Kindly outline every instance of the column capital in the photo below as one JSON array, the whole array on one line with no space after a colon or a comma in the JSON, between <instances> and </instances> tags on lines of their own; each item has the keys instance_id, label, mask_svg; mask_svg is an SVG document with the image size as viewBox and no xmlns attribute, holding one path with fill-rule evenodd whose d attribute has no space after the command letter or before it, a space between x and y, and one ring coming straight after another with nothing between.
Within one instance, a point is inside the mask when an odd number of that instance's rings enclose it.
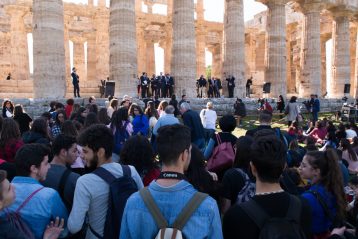
<instances>
[{"instance_id":1,"label":"column capital","mask_svg":"<svg viewBox=\"0 0 358 239\"><path fill-rule=\"evenodd\" d=\"M77 36L75 37L71 37L70 39L73 43L74 44L83 44L85 43L87 39L83 36Z\"/></svg>"},{"instance_id":2,"label":"column capital","mask_svg":"<svg viewBox=\"0 0 358 239\"><path fill-rule=\"evenodd\" d=\"M306 0L301 0L297 1L298 5L300 6L295 9L305 14L310 13L320 13L322 10L327 8L327 3L326 3L322 0L310 0L312 1Z\"/></svg>"},{"instance_id":3,"label":"column capital","mask_svg":"<svg viewBox=\"0 0 358 239\"><path fill-rule=\"evenodd\" d=\"M260 2L268 6L269 7L273 5L285 5L292 0L257 0L255 1Z\"/></svg>"}]
</instances>

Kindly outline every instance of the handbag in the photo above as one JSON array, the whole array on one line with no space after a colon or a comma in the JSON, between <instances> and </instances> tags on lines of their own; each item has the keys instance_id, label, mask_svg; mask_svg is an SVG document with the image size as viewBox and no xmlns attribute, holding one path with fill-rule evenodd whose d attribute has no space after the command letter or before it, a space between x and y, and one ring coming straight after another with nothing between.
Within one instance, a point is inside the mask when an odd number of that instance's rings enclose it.
<instances>
[{"instance_id":1,"label":"handbag","mask_svg":"<svg viewBox=\"0 0 358 239\"><path fill-rule=\"evenodd\" d=\"M216 172L220 171L224 169L232 167L235 157L235 150L231 143L232 142L222 142L220 137L219 134L215 134L217 141L218 145L215 147L211 157L210 158L207 163L207 168L209 171Z\"/></svg>"}]
</instances>

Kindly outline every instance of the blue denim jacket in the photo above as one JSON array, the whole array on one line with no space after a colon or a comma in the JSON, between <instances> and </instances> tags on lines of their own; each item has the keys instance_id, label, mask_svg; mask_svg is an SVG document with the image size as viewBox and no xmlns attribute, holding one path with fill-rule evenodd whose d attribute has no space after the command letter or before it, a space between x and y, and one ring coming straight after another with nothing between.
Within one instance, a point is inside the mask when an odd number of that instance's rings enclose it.
<instances>
[{"instance_id":1,"label":"blue denim jacket","mask_svg":"<svg viewBox=\"0 0 358 239\"><path fill-rule=\"evenodd\" d=\"M34 234L36 239L42 239L44 231L45 231L48 224L57 217L66 219L65 220L67 223L68 214L67 210L60 197L58 193L54 190L50 188L45 187L34 195L30 201L24 206L20 212L21 217L27 224L30 228ZM16 211L21 204L36 190L41 187L43 187L38 181L30 177L20 177L18 176L13 179L12 183L15 187L15 191L16 197L15 201L7 210L11 212ZM67 230L60 234L61 236L65 236ZM1 217L6 216L2 212Z\"/></svg>"},{"instance_id":2,"label":"blue denim jacket","mask_svg":"<svg viewBox=\"0 0 358 239\"><path fill-rule=\"evenodd\" d=\"M123 216L122 221L120 239L142 239L153 238L157 235L159 228L144 203L138 192L130 197L127 202ZM193 186L186 181L183 180L173 186L169 187L163 187L159 185L154 181L150 184L148 188L163 215L167 220L169 227L173 224L175 220L187 203L193 196L196 191ZM219 239L223 238L220 217L216 202L213 198L209 197L205 199L187 222L182 231L182 232L187 239L199 239L206 238Z\"/></svg>"}]
</instances>

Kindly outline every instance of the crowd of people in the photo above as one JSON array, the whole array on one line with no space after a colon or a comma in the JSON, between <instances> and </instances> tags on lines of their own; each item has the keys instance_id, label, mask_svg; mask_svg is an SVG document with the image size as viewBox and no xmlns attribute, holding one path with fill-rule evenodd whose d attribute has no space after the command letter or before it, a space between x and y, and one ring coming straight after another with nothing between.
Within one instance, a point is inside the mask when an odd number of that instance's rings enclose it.
<instances>
[{"instance_id":1,"label":"crowd of people","mask_svg":"<svg viewBox=\"0 0 358 239\"><path fill-rule=\"evenodd\" d=\"M298 116L300 112L294 97L287 104L280 98L277 110L288 115L289 126L287 132L272 127L272 111L265 105L259 112L260 125L248 130L245 136L237 137L232 132L241 125L247 109L240 98L234 106L236 118L232 115L217 116L213 102L208 102L205 108L198 112L194 111L185 95L178 103L174 94L170 101L159 101L157 97L145 102L144 108L132 102L130 96L110 100L107 108L99 108L94 97L90 97L89 104L82 107L69 98L66 103L52 102L49 110L34 120L23 110L22 105L14 105L9 99L3 102L3 114L0 118L0 238L79 238L158 238L182 236L186 238L274 238L307 238L320 239L357 238L355 228L358 211L358 158L358 128L354 122L336 125L327 119L318 120L319 100L313 95L311 109L311 127L303 128Z\"/></svg>"}]
</instances>

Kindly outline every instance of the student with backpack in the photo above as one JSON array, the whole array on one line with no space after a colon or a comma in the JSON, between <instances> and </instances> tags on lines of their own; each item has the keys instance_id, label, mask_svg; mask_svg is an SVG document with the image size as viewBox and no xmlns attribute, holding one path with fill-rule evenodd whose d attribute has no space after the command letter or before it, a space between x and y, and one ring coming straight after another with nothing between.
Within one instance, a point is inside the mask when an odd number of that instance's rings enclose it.
<instances>
[{"instance_id":1,"label":"student with backpack","mask_svg":"<svg viewBox=\"0 0 358 239\"><path fill-rule=\"evenodd\" d=\"M0 212L11 206L14 202L16 198L15 192L15 188L7 179L7 174L5 170L0 170ZM30 239L33 235L31 231L28 232L31 234L27 234L17 228L15 224L4 220L0 219L0 238L9 239ZM64 221L63 219L55 218L55 222L51 221L44 233L43 239L56 239L61 233L63 231Z\"/></svg>"},{"instance_id":2,"label":"student with backpack","mask_svg":"<svg viewBox=\"0 0 358 239\"><path fill-rule=\"evenodd\" d=\"M190 128L178 124L161 127L158 132L157 143L159 156L162 162L162 170L158 179L154 181L147 187L134 194L128 199L123 216L122 221L120 239L133 239L162 238L161 233L165 234L165 238L180 238L195 239L200 238L217 239L221 239L222 235L220 217L217 205L215 200L206 194L198 193L190 183L186 179L183 172L188 168L191 157L191 145ZM172 235L176 232L176 237Z\"/></svg>"},{"instance_id":3,"label":"student with backpack","mask_svg":"<svg viewBox=\"0 0 358 239\"><path fill-rule=\"evenodd\" d=\"M310 238L311 218L310 208L307 202L287 193L280 187L279 180L286 163L285 157L286 153L286 147L278 138L271 134L257 137L250 148L250 164L251 170L256 180L256 195L247 202L231 207L224 216L223 223L223 231L225 239L238 238L252 239L275 238L293 238L297 239L304 238Z\"/></svg>"},{"instance_id":4,"label":"student with backpack","mask_svg":"<svg viewBox=\"0 0 358 239\"><path fill-rule=\"evenodd\" d=\"M77 180L80 176L80 175L71 171L70 167L75 161L78 155L76 140L75 138L67 136L60 134L54 140L52 147L52 152L54 156L53 160L51 162L51 166L47 174L46 180L41 183L45 186L52 188L58 192L64 203L69 211L71 210L73 202L73 198Z\"/></svg>"},{"instance_id":5,"label":"student with backpack","mask_svg":"<svg viewBox=\"0 0 358 239\"><path fill-rule=\"evenodd\" d=\"M326 152L316 151L307 152L299 168L299 171L302 178L311 181L312 185L302 196L308 201L311 207L312 218L314 219L311 226L314 239L324 239L330 237L332 227L341 227L340 223L345 219L346 202L343 187L344 189L342 176L338 162L338 156L334 149L328 149Z\"/></svg>"},{"instance_id":6,"label":"student with backpack","mask_svg":"<svg viewBox=\"0 0 358 239\"><path fill-rule=\"evenodd\" d=\"M25 224L28 228L28 230L20 230L25 234L27 239L39 239L43 238L44 233L48 225L57 218L64 219L64 225L66 225L68 214L67 210L58 193L52 188L43 187L40 182L45 180L50 165L48 162L48 156L51 150L42 144L28 144L19 149L15 158L15 163L17 170L17 176L13 179L12 184L15 189L15 193L16 197L14 202L8 207L6 211L2 212L0 217L4 220L6 219L15 223L15 225ZM66 229L61 233L61 237L65 237L68 233ZM29 236L30 232L34 237Z\"/></svg>"},{"instance_id":7,"label":"student with backpack","mask_svg":"<svg viewBox=\"0 0 358 239\"><path fill-rule=\"evenodd\" d=\"M81 133L78 137L78 142L83 148L83 154L88 168L95 170L91 173L81 176L77 181L74 197L73 206L69 217L68 228L71 233L78 233L86 222L86 214L88 221L87 225L86 239L111 238L118 238L120 227L119 227L125 203L130 195L134 192L143 187L141 179L134 167L121 165L112 161L112 156L113 147L114 137L110 129L103 125L92 125Z\"/></svg>"}]
</instances>

